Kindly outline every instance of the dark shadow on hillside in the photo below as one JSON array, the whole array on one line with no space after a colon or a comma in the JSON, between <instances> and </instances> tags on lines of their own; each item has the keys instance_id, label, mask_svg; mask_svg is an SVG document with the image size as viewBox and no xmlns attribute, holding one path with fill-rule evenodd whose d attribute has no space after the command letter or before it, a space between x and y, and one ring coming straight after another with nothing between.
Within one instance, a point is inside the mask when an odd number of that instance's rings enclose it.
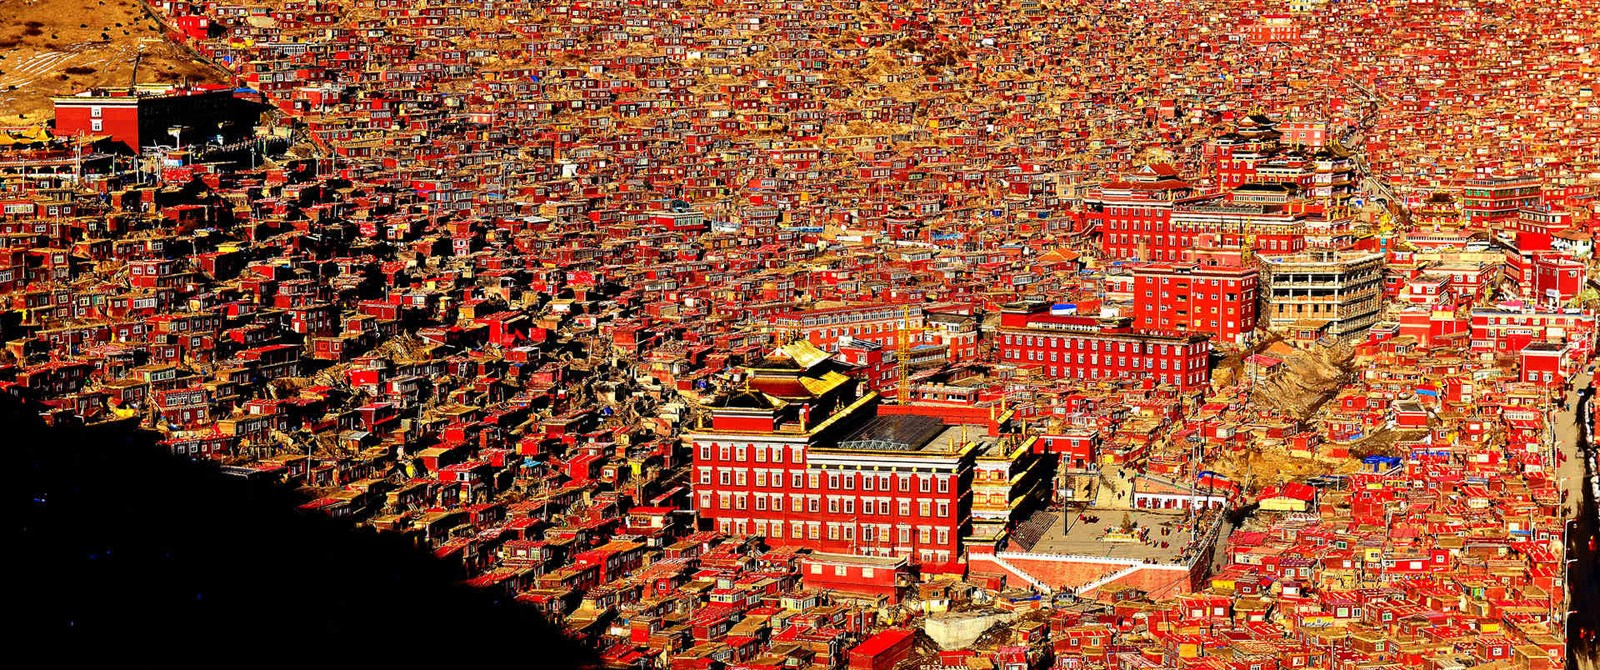
<instances>
[{"instance_id":1,"label":"dark shadow on hillside","mask_svg":"<svg viewBox=\"0 0 1600 670\"><path fill-rule=\"evenodd\" d=\"M32 649L59 665L84 656L113 656L137 664L294 659L323 667L333 659L410 660L446 655L475 663L500 659L534 661L539 668L569 668L593 664L592 656L533 611L508 597L460 585L461 571L396 538L294 510L300 499L284 486L227 477L210 465L177 458L157 448L149 434L121 427L47 427L12 397L0 393L0 453L6 454L6 546L12 562L4 599L16 649Z\"/></svg>"}]
</instances>

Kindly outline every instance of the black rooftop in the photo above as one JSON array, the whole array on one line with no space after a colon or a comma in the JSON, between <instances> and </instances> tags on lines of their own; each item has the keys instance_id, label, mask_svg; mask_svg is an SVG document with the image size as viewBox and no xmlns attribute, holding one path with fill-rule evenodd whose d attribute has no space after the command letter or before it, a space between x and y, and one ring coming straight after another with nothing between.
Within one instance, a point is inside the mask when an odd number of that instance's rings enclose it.
<instances>
[{"instance_id":1,"label":"black rooftop","mask_svg":"<svg viewBox=\"0 0 1600 670\"><path fill-rule=\"evenodd\" d=\"M872 419L840 442L839 447L845 449L888 451L916 451L929 443L947 428L943 422L933 417L910 415L881 415Z\"/></svg>"}]
</instances>

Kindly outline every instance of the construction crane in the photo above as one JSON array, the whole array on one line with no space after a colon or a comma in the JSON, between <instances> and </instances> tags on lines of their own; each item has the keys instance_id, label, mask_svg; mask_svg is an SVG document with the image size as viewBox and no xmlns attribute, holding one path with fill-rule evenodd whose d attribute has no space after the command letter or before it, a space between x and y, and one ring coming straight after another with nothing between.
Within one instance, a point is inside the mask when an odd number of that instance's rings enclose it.
<instances>
[{"instance_id":1,"label":"construction crane","mask_svg":"<svg viewBox=\"0 0 1600 670\"><path fill-rule=\"evenodd\" d=\"M908 304L903 307L902 319L897 330L896 339L896 363L898 372L897 389L896 395L898 404L903 405L909 404L910 395L909 372L910 367L911 341L913 335L918 335L929 330L926 326L910 327L911 305Z\"/></svg>"}]
</instances>

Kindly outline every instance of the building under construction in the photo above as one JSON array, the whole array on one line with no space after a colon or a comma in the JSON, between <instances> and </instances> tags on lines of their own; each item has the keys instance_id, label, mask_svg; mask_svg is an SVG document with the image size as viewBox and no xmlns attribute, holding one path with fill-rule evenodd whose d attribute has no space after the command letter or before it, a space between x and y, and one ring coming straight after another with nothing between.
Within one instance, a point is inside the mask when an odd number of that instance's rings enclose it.
<instances>
[{"instance_id":1,"label":"building under construction","mask_svg":"<svg viewBox=\"0 0 1600 670\"><path fill-rule=\"evenodd\" d=\"M1382 307L1383 254L1379 253L1326 251L1319 250L1286 256L1259 256L1265 285L1263 315L1267 326L1275 330L1318 331L1320 335L1343 340L1363 333L1378 320Z\"/></svg>"}]
</instances>

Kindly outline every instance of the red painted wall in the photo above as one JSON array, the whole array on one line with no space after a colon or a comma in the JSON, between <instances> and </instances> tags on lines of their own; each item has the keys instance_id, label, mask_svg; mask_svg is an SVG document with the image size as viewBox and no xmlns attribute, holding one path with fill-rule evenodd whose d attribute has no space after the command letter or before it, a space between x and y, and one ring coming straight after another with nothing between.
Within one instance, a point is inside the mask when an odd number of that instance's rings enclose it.
<instances>
[{"instance_id":1,"label":"red painted wall","mask_svg":"<svg viewBox=\"0 0 1600 670\"><path fill-rule=\"evenodd\" d=\"M94 130L92 104L62 104L58 103L56 107L56 134L69 136L81 133L88 135L109 135L113 141L123 142L130 148L137 149L140 139L137 107L131 105L101 106L100 130Z\"/></svg>"},{"instance_id":2,"label":"red painted wall","mask_svg":"<svg viewBox=\"0 0 1600 670\"><path fill-rule=\"evenodd\" d=\"M1040 368L1050 378L1109 379L1148 379L1171 384L1185 390L1197 389L1209 384L1209 365L1210 343L1203 340L1189 344L1180 338L1158 338L1135 335L1105 335L1041 329L1004 330L1000 335L999 350L1003 362L1019 366Z\"/></svg>"},{"instance_id":3,"label":"red painted wall","mask_svg":"<svg viewBox=\"0 0 1600 670\"><path fill-rule=\"evenodd\" d=\"M1170 268L1146 268L1134 270L1134 328L1145 331L1207 333L1231 342L1237 341L1240 335L1254 330L1257 320L1258 271L1253 268L1240 268L1232 271L1178 272Z\"/></svg>"}]
</instances>

